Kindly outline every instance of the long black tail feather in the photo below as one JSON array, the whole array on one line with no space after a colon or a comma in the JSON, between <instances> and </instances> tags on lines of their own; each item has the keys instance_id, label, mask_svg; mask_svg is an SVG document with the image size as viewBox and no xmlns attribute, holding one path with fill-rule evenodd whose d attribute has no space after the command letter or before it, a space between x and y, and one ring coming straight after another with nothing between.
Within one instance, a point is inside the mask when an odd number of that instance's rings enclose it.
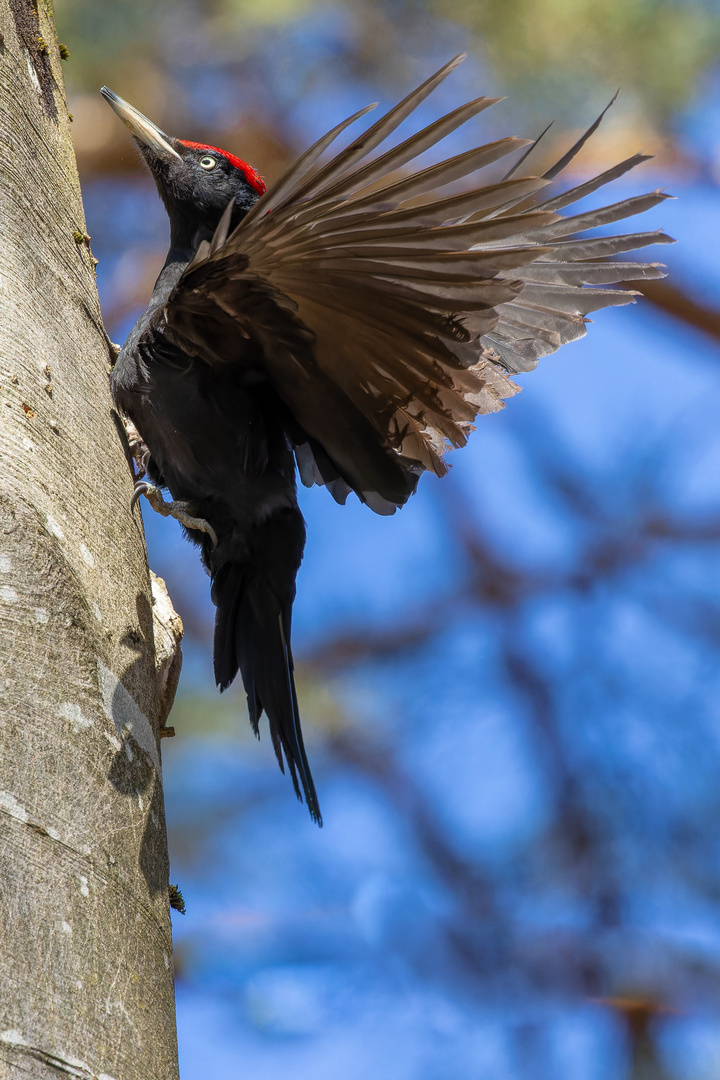
<instances>
[{"instance_id":1,"label":"long black tail feather","mask_svg":"<svg viewBox=\"0 0 720 1080\"><path fill-rule=\"evenodd\" d=\"M226 689L240 670L247 697L249 715L255 734L259 736L259 721L263 711L267 714L272 742L282 772L286 761L298 800L304 799L313 820L322 826L320 808L304 745L294 678L294 667L290 643L291 601L281 602L271 580L263 569L246 563L226 563L218 569L213 581L213 598L217 607L214 644L214 664L216 681L221 690Z\"/></svg>"}]
</instances>

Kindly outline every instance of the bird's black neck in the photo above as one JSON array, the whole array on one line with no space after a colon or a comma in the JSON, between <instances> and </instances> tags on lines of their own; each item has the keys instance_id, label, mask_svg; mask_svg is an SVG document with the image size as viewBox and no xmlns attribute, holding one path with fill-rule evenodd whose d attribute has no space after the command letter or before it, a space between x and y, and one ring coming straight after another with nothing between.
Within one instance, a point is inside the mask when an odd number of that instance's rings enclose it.
<instances>
[{"instance_id":1,"label":"bird's black neck","mask_svg":"<svg viewBox=\"0 0 720 1080\"><path fill-rule=\"evenodd\" d=\"M171 243L165 262L155 284L150 304L153 308L166 300L195 254L202 240L211 240L213 230L180 222L171 222Z\"/></svg>"},{"instance_id":2,"label":"bird's black neck","mask_svg":"<svg viewBox=\"0 0 720 1080\"><path fill-rule=\"evenodd\" d=\"M193 256L194 252L178 251L171 247L163 267L155 283L148 310L154 309L165 302L176 285Z\"/></svg>"},{"instance_id":3,"label":"bird's black neck","mask_svg":"<svg viewBox=\"0 0 720 1080\"><path fill-rule=\"evenodd\" d=\"M186 212L185 207L171 201L163 195L163 199L170 218L171 230L170 247L164 264L154 288L149 309L153 309L165 302L196 253L201 241L210 241L220 220L219 211L217 218L210 217L199 225L196 215L190 215ZM253 194L235 207L230 225L230 232L234 229L257 200L257 195Z\"/></svg>"}]
</instances>

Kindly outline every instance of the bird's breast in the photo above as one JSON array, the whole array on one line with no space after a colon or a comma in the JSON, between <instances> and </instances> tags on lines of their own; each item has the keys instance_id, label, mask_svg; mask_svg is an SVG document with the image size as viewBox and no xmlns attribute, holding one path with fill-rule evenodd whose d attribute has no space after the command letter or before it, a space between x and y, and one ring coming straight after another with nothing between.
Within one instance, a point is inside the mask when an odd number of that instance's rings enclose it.
<instances>
[{"instance_id":1,"label":"bird's breast","mask_svg":"<svg viewBox=\"0 0 720 1080\"><path fill-rule=\"evenodd\" d=\"M132 419L151 453L153 468L176 500L219 500L244 519L260 521L275 509L296 505L294 464L284 427L284 407L266 380L254 372L252 365L220 371L175 349L168 363L166 348L154 350L146 346L120 355L113 378L113 392L118 406Z\"/></svg>"}]
</instances>

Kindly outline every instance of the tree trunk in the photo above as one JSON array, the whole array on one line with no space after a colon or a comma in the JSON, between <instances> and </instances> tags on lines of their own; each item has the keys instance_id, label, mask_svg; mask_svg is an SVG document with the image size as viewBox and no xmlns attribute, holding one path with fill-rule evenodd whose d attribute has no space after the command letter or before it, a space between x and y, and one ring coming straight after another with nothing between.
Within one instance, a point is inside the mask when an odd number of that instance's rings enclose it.
<instances>
[{"instance_id":1,"label":"tree trunk","mask_svg":"<svg viewBox=\"0 0 720 1080\"><path fill-rule=\"evenodd\" d=\"M92 256L87 241L54 25L44 0L0 0L0 90L2 254L0 258L0 815L0 903L3 936L0 951L0 1080L68 1076L91 1080L173 1080L177 1075L167 851L158 734L170 707L179 668L180 626L160 581L151 583L139 513L130 514L131 477L108 387L110 353L101 320Z\"/></svg>"}]
</instances>

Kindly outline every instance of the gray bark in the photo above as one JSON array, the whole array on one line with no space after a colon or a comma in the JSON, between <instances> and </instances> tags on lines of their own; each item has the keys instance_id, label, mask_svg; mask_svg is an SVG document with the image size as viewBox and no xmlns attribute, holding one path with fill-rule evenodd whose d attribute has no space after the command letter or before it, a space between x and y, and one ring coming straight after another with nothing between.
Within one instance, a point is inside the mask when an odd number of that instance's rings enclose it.
<instances>
[{"instance_id":1,"label":"gray bark","mask_svg":"<svg viewBox=\"0 0 720 1080\"><path fill-rule=\"evenodd\" d=\"M0 1078L170 1080L177 1076L167 850L162 792L159 732L170 705L178 673L180 626L160 581L151 583L139 513L130 513L131 478L108 389L109 348L102 326L91 251L82 239L85 229L54 26L45 0L0 0L0 210L3 236L0 261L0 865Z\"/></svg>"}]
</instances>

